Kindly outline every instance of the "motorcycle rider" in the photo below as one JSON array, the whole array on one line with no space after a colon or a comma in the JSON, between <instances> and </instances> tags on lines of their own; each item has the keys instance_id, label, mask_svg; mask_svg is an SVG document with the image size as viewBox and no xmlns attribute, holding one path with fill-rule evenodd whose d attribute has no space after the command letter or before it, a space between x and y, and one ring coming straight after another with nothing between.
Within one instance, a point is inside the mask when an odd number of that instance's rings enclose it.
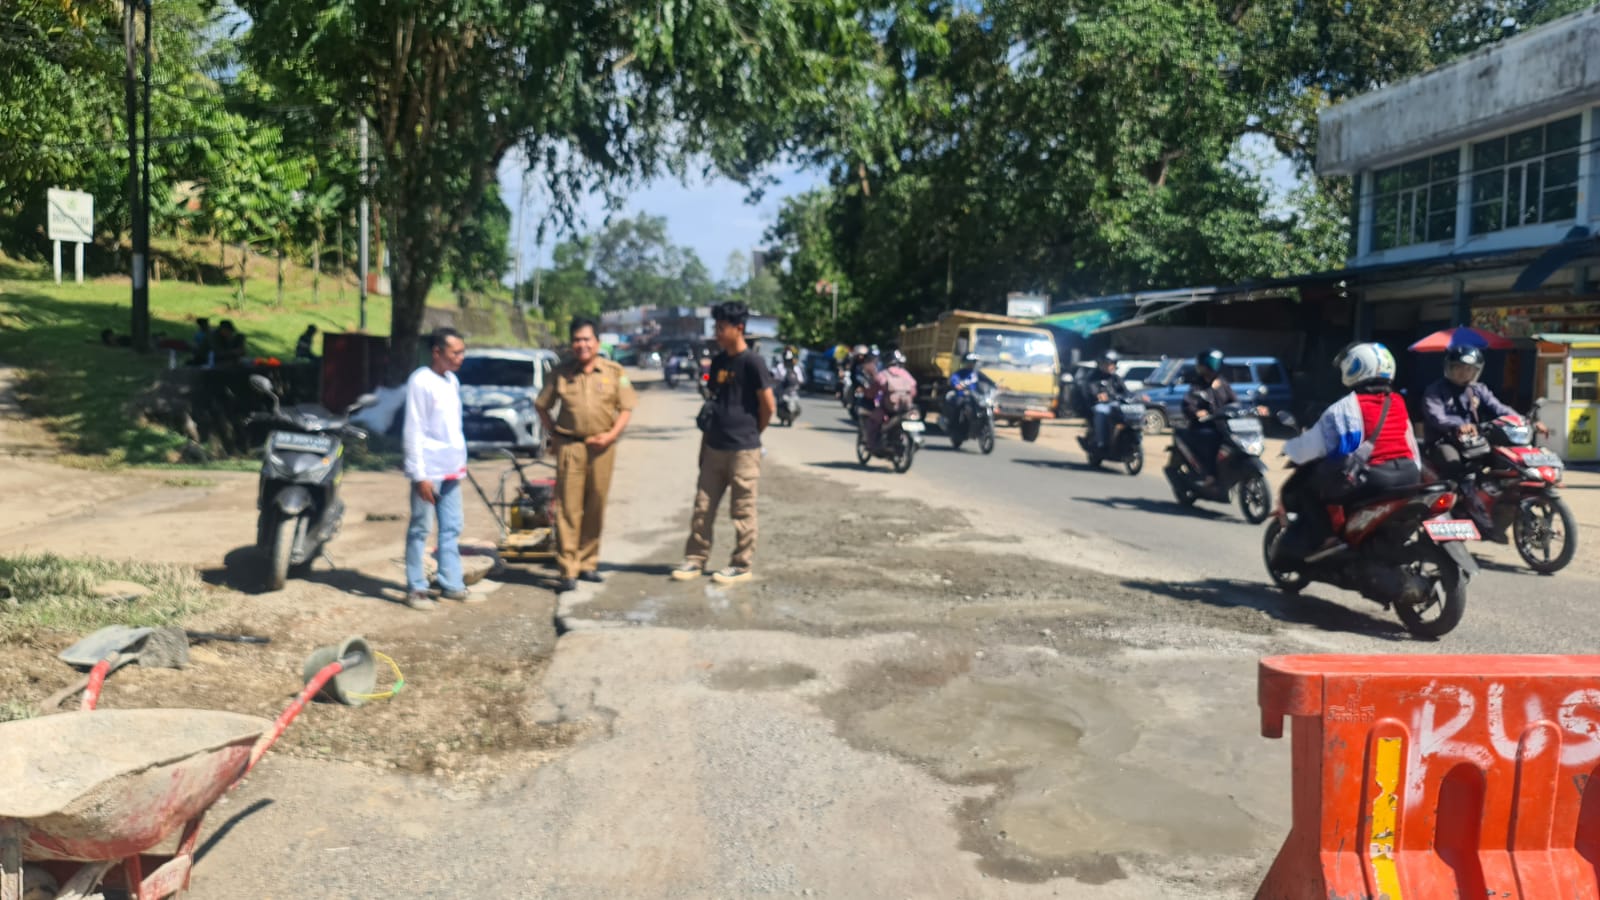
<instances>
[{"instance_id":1,"label":"motorcycle rider","mask_svg":"<svg viewBox=\"0 0 1600 900\"><path fill-rule=\"evenodd\" d=\"M1226 406L1235 403L1238 399L1229 382L1222 378L1219 373L1225 356L1221 350L1211 347L1197 355L1194 370L1189 377L1190 388L1182 403L1182 412L1187 425L1185 431L1187 441L1198 457L1207 484L1214 483L1216 475L1216 458L1223 439L1216 417Z\"/></svg>"},{"instance_id":2,"label":"motorcycle rider","mask_svg":"<svg viewBox=\"0 0 1600 900\"><path fill-rule=\"evenodd\" d=\"M945 395L943 414L948 421L954 422L961 413L961 404L971 390L981 383L986 383L992 386L996 383L977 368L980 360L976 353L969 352L962 357L962 367L952 374L948 381L949 389Z\"/></svg>"},{"instance_id":3,"label":"motorcycle rider","mask_svg":"<svg viewBox=\"0 0 1600 900\"><path fill-rule=\"evenodd\" d=\"M780 396L800 392L803 376L794 348L785 348L782 354L782 360L776 380Z\"/></svg>"},{"instance_id":4,"label":"motorcycle rider","mask_svg":"<svg viewBox=\"0 0 1600 900\"><path fill-rule=\"evenodd\" d=\"M1420 458L1404 397L1392 390L1396 366L1392 353L1381 342L1353 343L1333 360L1349 393L1328 408L1311 428L1286 443L1282 452L1298 465L1318 464L1319 469L1301 491L1285 489L1284 507L1297 513L1297 519L1279 546L1285 554L1303 557L1331 538L1332 527L1325 508L1329 502L1349 506L1366 497L1420 484ZM1345 460L1371 435L1371 452L1366 465L1367 483L1353 493L1339 496L1337 488L1343 480Z\"/></svg>"},{"instance_id":5,"label":"motorcycle rider","mask_svg":"<svg viewBox=\"0 0 1600 900\"><path fill-rule=\"evenodd\" d=\"M1504 531L1495 529L1492 518L1477 491L1474 468L1463 460L1460 448L1451 438L1469 439L1477 435L1478 425L1502 416L1515 415L1514 410L1499 400L1490 389L1479 381L1486 360L1481 349L1470 346L1456 346L1447 350L1443 377L1431 384L1425 391L1423 412L1424 440L1428 455L1443 476L1457 480L1464 486L1461 494L1465 508L1485 539L1501 543L1506 541ZM1548 428L1542 423L1534 423L1539 434L1548 434Z\"/></svg>"},{"instance_id":6,"label":"motorcycle rider","mask_svg":"<svg viewBox=\"0 0 1600 900\"><path fill-rule=\"evenodd\" d=\"M1087 381L1088 393L1095 401L1092 411L1092 426L1094 442L1098 450L1105 450L1109 444L1112 413L1116 407L1116 401L1129 394L1126 384L1116 371L1116 366L1121 357L1113 350L1107 350L1100 358L1096 370Z\"/></svg>"},{"instance_id":7,"label":"motorcycle rider","mask_svg":"<svg viewBox=\"0 0 1600 900\"><path fill-rule=\"evenodd\" d=\"M872 408L866 419L866 431L867 443L874 453L879 451L882 428L891 416L903 414L913 407L916 389L916 381L904 367L906 359L900 350L892 349L884 358L884 368L874 374L872 384L868 391L868 402Z\"/></svg>"}]
</instances>

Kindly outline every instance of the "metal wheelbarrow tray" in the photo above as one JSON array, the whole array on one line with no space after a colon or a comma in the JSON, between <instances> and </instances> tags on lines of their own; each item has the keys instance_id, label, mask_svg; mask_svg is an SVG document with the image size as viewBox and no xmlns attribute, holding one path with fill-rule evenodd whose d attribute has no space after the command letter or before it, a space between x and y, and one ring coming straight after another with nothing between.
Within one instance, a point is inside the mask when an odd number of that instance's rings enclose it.
<instances>
[{"instance_id":1,"label":"metal wheelbarrow tray","mask_svg":"<svg viewBox=\"0 0 1600 900\"><path fill-rule=\"evenodd\" d=\"M363 639L351 638L324 654L313 654L315 672L308 671L305 689L275 721L230 712L184 709L88 710L0 724L0 900L23 900L26 861L61 880L61 898L85 898L103 882L122 885L134 900L161 900L187 888L200 827L206 811L249 772L311 699L343 674L352 679L348 691L370 690L372 654Z\"/></svg>"}]
</instances>

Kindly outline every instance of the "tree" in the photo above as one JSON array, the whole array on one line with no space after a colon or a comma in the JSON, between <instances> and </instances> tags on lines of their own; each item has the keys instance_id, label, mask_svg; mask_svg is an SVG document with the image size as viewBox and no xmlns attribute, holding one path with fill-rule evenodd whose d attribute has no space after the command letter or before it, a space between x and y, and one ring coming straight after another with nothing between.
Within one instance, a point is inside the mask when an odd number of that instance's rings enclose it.
<instances>
[{"instance_id":1,"label":"tree","mask_svg":"<svg viewBox=\"0 0 1600 900\"><path fill-rule=\"evenodd\" d=\"M445 264L452 288L460 298L464 307L467 292L484 292L498 285L507 267L510 240L511 212L501 199L497 185L490 185L482 195L477 212L465 222L448 248Z\"/></svg>"},{"instance_id":2,"label":"tree","mask_svg":"<svg viewBox=\"0 0 1600 900\"><path fill-rule=\"evenodd\" d=\"M569 216L579 197L598 189L608 193L664 171L682 175L694 164L752 182L763 162L787 151L815 150L836 155L875 156L893 130L872 91L897 77L884 48L937 47L940 36L919 6L906 0L728 0L664 5L633 0L556 0L533 5L512 0L442 0L426 5L355 0L239 0L253 23L243 42L247 60L288 95L327 98L372 120L384 166L376 188L390 217L388 235L393 261L393 378L401 378L413 362L424 300L445 262L445 248L472 216L505 154L516 145L548 181L556 210Z\"/></svg>"},{"instance_id":3,"label":"tree","mask_svg":"<svg viewBox=\"0 0 1600 900\"><path fill-rule=\"evenodd\" d=\"M204 221L223 244L236 243L241 249L238 305L244 305L249 244L266 243L275 250L278 263L278 303L282 300L282 256L301 202L301 190L309 180L305 160L284 157L279 151L281 141L275 129L261 128L236 141L213 148L212 167L220 176L206 187Z\"/></svg>"},{"instance_id":4,"label":"tree","mask_svg":"<svg viewBox=\"0 0 1600 900\"><path fill-rule=\"evenodd\" d=\"M1532 21L1572 8L1568 0L1426 0L1402 5L1365 0L1272 0L1211 6L1171 0L994 0L929 8L943 25L949 51L904 67L887 109L904 125L891 152L853 165L832 159L827 189L786 203L770 236L781 248L785 329L811 339L880 333L955 306L997 309L1008 291L1027 289L1071 297L1183 284L1228 283L1338 265L1345 254L1347 188L1315 180L1295 192L1289 213L1271 203L1267 184L1238 162L1243 139L1261 135L1308 176L1313 162L1318 110L1501 36L1500 17ZM819 279L840 285L839 325L831 328L831 299L814 288Z\"/></svg>"},{"instance_id":5,"label":"tree","mask_svg":"<svg viewBox=\"0 0 1600 900\"><path fill-rule=\"evenodd\" d=\"M666 218L642 214L616 221L594 236L588 245L592 254L590 264L594 282L602 291L602 309L611 310L640 306L668 307L704 305L713 301L716 289L706 268L693 250L672 243L668 235Z\"/></svg>"},{"instance_id":6,"label":"tree","mask_svg":"<svg viewBox=\"0 0 1600 900\"><path fill-rule=\"evenodd\" d=\"M581 237L557 243L552 254L552 267L539 271L540 287L539 295L542 315L558 329L575 315L598 317L601 311L602 293L594 282L594 274L589 270L590 239ZM525 296L532 296L531 286L524 285L519 292Z\"/></svg>"}]
</instances>

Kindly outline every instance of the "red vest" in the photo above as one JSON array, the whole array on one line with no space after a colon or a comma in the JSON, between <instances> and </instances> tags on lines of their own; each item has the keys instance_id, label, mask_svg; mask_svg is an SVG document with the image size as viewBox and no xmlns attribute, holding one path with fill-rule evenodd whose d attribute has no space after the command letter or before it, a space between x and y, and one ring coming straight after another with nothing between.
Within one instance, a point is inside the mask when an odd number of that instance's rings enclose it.
<instances>
[{"instance_id":1,"label":"red vest","mask_svg":"<svg viewBox=\"0 0 1600 900\"><path fill-rule=\"evenodd\" d=\"M1407 437L1412 427L1404 398L1398 393L1385 394L1363 393L1357 395L1363 417L1363 432L1369 436L1375 434L1386 397L1391 398L1387 415L1384 421L1382 431L1372 438L1374 448L1369 463L1374 465L1398 459L1414 458Z\"/></svg>"}]
</instances>

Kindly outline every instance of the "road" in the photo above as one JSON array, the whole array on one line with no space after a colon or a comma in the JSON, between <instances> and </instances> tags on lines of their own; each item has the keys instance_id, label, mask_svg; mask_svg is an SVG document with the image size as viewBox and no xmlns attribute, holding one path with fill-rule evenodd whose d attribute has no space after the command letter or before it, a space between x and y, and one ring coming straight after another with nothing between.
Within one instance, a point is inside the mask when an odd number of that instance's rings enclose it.
<instances>
[{"instance_id":1,"label":"road","mask_svg":"<svg viewBox=\"0 0 1600 900\"><path fill-rule=\"evenodd\" d=\"M1237 506L1201 503L1188 510L1177 505L1161 471L1168 438L1154 435L1146 441L1147 465L1139 477L1128 477L1119 465L1090 469L1075 443L1081 428L1074 423L1055 423L1032 445L1019 440L1014 429L1004 429L992 456L981 459L970 446L955 452L934 428L909 477L965 487L967 502L1026 511L1030 516L1060 530L1094 533L1144 555L1147 563L1195 587L1221 582L1263 584L1266 578L1261 559L1261 527L1245 523ZM1441 644L1407 644L1409 652L1488 653L1588 653L1600 637L1600 622L1591 614L1600 571L1593 553L1581 551L1575 564L1557 577L1541 577L1527 569L1509 547L1480 544L1474 548L1485 569L1472 584L1467 615L1462 625ZM1567 490L1584 526L1599 528L1600 478L1575 472ZM832 438L827 451L848 459L853 436L840 431L849 423L841 417L838 422L808 422L803 425ZM1356 595L1317 584L1305 593L1376 614L1380 608ZM807 407L828 417L838 408L819 398ZM1287 473L1273 471L1274 491ZM1143 564L1127 574L1146 570Z\"/></svg>"},{"instance_id":2,"label":"road","mask_svg":"<svg viewBox=\"0 0 1600 900\"><path fill-rule=\"evenodd\" d=\"M1581 604L1596 593L1591 554L1556 579L1490 570L1474 586L1465 624L1442 642L1415 642L1376 604L1320 588L1297 600L1262 586L1257 531L1228 508L1184 514L1170 503L1158 470L1139 477L1082 469L1062 427L1032 446L1006 437L990 457L939 447L937 435L905 475L854 464L852 433L833 402L810 398L798 428L768 431L756 581L729 589L665 578L680 557L693 483L696 396L647 383L633 427L621 445L602 566L607 582L563 596L555 612L560 636L528 718L580 738L501 761L512 773L484 786L339 762L272 756L210 822L195 880L195 900L248 896L377 897L1072 897L1093 900L1249 898L1289 828L1289 743L1260 737L1254 673L1261 655L1325 651L1401 653L1589 651L1599 627ZM445 608L437 621L452 629L524 602L501 593L482 606ZM716 566L731 530L723 520Z\"/></svg>"}]
</instances>

